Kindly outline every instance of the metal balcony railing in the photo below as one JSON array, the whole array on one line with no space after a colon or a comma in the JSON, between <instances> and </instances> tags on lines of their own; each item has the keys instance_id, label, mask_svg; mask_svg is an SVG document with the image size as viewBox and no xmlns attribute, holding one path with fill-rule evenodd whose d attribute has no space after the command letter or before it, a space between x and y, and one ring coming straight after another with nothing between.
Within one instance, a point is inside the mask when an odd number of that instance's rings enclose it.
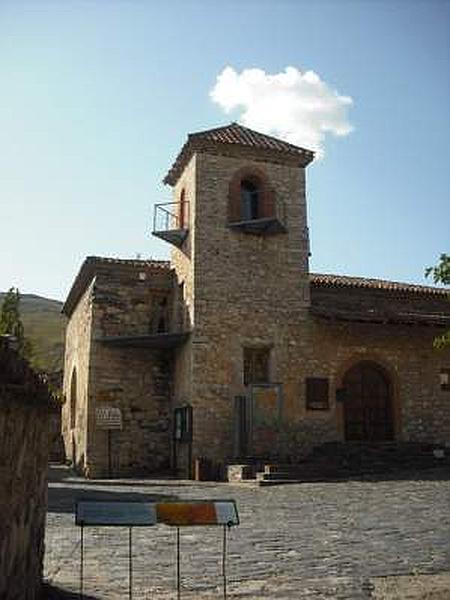
<instances>
[{"instance_id":1,"label":"metal balcony railing","mask_svg":"<svg viewBox=\"0 0 450 600\"><path fill-rule=\"evenodd\" d=\"M284 202L280 199L276 199L273 208L273 215L255 218L246 218L243 216L228 223L229 228L244 232L258 235L282 233L286 232L286 210Z\"/></svg>"},{"instance_id":2,"label":"metal balcony railing","mask_svg":"<svg viewBox=\"0 0 450 600\"><path fill-rule=\"evenodd\" d=\"M180 202L157 203L154 208L153 227L153 235L162 239L178 247L182 245L187 236L189 227L189 201L178 201Z\"/></svg>"}]
</instances>

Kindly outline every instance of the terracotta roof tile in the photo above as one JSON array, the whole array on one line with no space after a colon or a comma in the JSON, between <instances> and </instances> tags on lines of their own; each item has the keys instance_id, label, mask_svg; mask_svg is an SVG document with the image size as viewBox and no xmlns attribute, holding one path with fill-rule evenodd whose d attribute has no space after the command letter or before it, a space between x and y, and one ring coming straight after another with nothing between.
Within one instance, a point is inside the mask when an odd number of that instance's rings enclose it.
<instances>
[{"instance_id":1,"label":"terracotta roof tile","mask_svg":"<svg viewBox=\"0 0 450 600\"><path fill-rule=\"evenodd\" d=\"M94 265L109 264L113 264L130 266L141 267L147 267L158 269L170 269L170 261L147 259L122 259L120 258L108 257L88 256L85 260L85 264L86 263Z\"/></svg>"},{"instance_id":2,"label":"terracotta roof tile","mask_svg":"<svg viewBox=\"0 0 450 600\"><path fill-rule=\"evenodd\" d=\"M299 147L274 137L253 130L234 122L229 125L195 133L191 133L165 178L164 183L174 185L195 150L209 146L221 145L246 147L261 151L270 152L280 155L298 158L300 165L305 166L313 160L314 155L312 151Z\"/></svg>"},{"instance_id":3,"label":"terracotta roof tile","mask_svg":"<svg viewBox=\"0 0 450 600\"><path fill-rule=\"evenodd\" d=\"M359 288L376 289L388 291L405 292L412 293L444 296L450 294L450 290L445 288L436 287L412 284L377 279L328 274L320 274L310 273L310 281L313 286L321 287L348 288Z\"/></svg>"}]
</instances>

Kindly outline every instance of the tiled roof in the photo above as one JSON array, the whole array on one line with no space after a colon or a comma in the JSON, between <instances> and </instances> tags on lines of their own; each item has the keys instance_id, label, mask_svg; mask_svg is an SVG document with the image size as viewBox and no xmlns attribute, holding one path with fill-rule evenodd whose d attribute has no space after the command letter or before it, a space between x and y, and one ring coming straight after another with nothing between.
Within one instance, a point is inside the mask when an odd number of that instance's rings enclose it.
<instances>
[{"instance_id":1,"label":"tiled roof","mask_svg":"<svg viewBox=\"0 0 450 600\"><path fill-rule=\"evenodd\" d=\"M101 267L113 266L113 265L139 269L158 271L168 271L171 267L169 261L138 259L124 259L94 256L90 256L85 259L80 269L70 290L62 309L63 314L70 316L77 304L79 299L88 285Z\"/></svg>"},{"instance_id":2,"label":"tiled roof","mask_svg":"<svg viewBox=\"0 0 450 600\"><path fill-rule=\"evenodd\" d=\"M425 325L439 327L450 326L450 290L446 289L374 279L323 274L311 274L311 312L314 316L334 321L345 321L367 323Z\"/></svg>"},{"instance_id":3,"label":"tiled roof","mask_svg":"<svg viewBox=\"0 0 450 600\"><path fill-rule=\"evenodd\" d=\"M334 288L366 288L374 290L377 289L381 290L422 294L432 295L445 296L450 294L450 289L445 288L403 283L392 281L377 279L328 274L320 274L310 273L310 281L313 286L333 287Z\"/></svg>"},{"instance_id":4,"label":"tiled roof","mask_svg":"<svg viewBox=\"0 0 450 600\"><path fill-rule=\"evenodd\" d=\"M128 266L141 267L160 269L170 269L170 261L147 259L125 259L109 257L88 256L85 260L84 264L98 265L111 264L124 265Z\"/></svg>"},{"instance_id":5,"label":"tiled roof","mask_svg":"<svg viewBox=\"0 0 450 600\"><path fill-rule=\"evenodd\" d=\"M175 184L194 151L198 149L221 145L247 147L259 151L268 152L282 156L296 158L300 166L305 166L313 160L314 155L312 151L299 147L284 141L248 128L234 122L229 125L195 133L191 133L165 178L164 183L171 185Z\"/></svg>"}]
</instances>

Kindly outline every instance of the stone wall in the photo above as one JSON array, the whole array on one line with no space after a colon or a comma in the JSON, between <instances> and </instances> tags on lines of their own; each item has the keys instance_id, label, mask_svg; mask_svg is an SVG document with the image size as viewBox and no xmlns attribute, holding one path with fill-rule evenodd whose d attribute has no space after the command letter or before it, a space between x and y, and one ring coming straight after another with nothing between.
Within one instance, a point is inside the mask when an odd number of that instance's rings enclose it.
<instances>
[{"instance_id":1,"label":"stone wall","mask_svg":"<svg viewBox=\"0 0 450 600\"><path fill-rule=\"evenodd\" d=\"M316 320L312 324L312 336L315 348L320 347L320 352L316 352L315 363L315 372L330 377L330 387L331 406L329 417L335 424L337 437L343 438L343 408L335 403L335 390L342 385L342 381L346 371L353 365L361 361L371 361L383 368L391 382L394 408L394 424L395 438L401 441L419 441L437 443L450 443L450 413L449 409L450 393L441 389L439 379L440 369L450 366L450 349L439 351L433 348L433 340L440 330L432 327L408 325L392 325L353 323L332 323L328 321Z\"/></svg>"},{"instance_id":2,"label":"stone wall","mask_svg":"<svg viewBox=\"0 0 450 600\"><path fill-rule=\"evenodd\" d=\"M171 256L171 263L174 269L177 287L182 298L180 299L186 308L183 326L186 331L195 331L194 288L194 271L195 265L193 260L196 244L196 216L197 212L196 199L196 187L197 179L196 156L193 156L189 162L173 190L173 201L179 201L182 193L189 204L188 235L182 247L172 249ZM174 357L172 410L176 407L191 404L192 392L192 379L194 336L191 335L185 344L176 350ZM189 462L191 457L190 450L185 442L175 442L177 446L172 454L176 457L178 475L186 477L191 476L191 466Z\"/></svg>"},{"instance_id":3,"label":"stone wall","mask_svg":"<svg viewBox=\"0 0 450 600\"><path fill-rule=\"evenodd\" d=\"M66 457L79 472L83 473L86 469L87 459L87 415L90 380L91 358L92 315L94 279L84 292L75 308L67 325L66 332L64 377L63 384L64 404L62 410L62 428Z\"/></svg>"},{"instance_id":4,"label":"stone wall","mask_svg":"<svg viewBox=\"0 0 450 600\"><path fill-rule=\"evenodd\" d=\"M273 381L284 381L288 386L293 375L286 370L290 355L302 353L307 341L302 333L292 335L292 322L301 330L306 318L309 301L308 268L308 240L306 224L305 182L303 170L295 167L253 160L247 149L237 156L223 156L207 153L198 153L189 165L177 185L192 189L195 181L194 213L191 219L191 263L187 265L182 251L173 251L172 258L179 274L187 270L185 278L192 286L194 328L189 354L191 387L189 396L193 409L194 428L193 455L220 458L233 455L233 397L246 391L243 384L243 351L245 347L266 347L271 349L271 373ZM277 205L283 207L287 232L274 235L249 235L229 228L228 194L231 179L241 168L263 170L274 194ZM178 391L183 385L177 384Z\"/></svg>"},{"instance_id":5,"label":"stone wall","mask_svg":"<svg viewBox=\"0 0 450 600\"><path fill-rule=\"evenodd\" d=\"M47 487L48 433L49 413L51 400L46 387L16 353L8 347L7 342L0 338L0 599L5 600L34 600L40 597L43 562Z\"/></svg>"},{"instance_id":6,"label":"stone wall","mask_svg":"<svg viewBox=\"0 0 450 600\"><path fill-rule=\"evenodd\" d=\"M178 327L177 312L174 306L173 275L165 263L150 265L134 260L131 264L104 264L98 269L94 289L90 375L87 459L87 475L92 476L142 474L169 469L170 459L170 402L172 390L172 350L134 346L132 342L125 345L108 344L105 340L123 337L144 336L153 334L174 332ZM99 428L96 416L96 410L103 407L119 408L122 416L122 429L108 432Z\"/></svg>"},{"instance_id":7,"label":"stone wall","mask_svg":"<svg viewBox=\"0 0 450 600\"><path fill-rule=\"evenodd\" d=\"M293 460L310 452L313 447L324 442L344 439L343 409L334 398L347 369L363 360L374 361L386 370L392 384L395 436L397 440L450 441L450 414L448 410L448 393L439 389L439 369L449 365L449 352L437 354L431 343L440 329L414 323L417 319L390 325L384 317L379 323L360 323L321 319L311 310L308 265L309 246L307 228L304 170L293 166L253 160L251 150L236 150L232 156L201 152L194 155L175 187L174 200L184 188L191 203L190 231L187 246L172 251L172 260L178 277L187 287L194 330L189 343L177 356L175 404L190 403L193 407L194 431L192 453L193 459L203 457L218 461L229 460L235 452L234 396L249 394L243 382L243 351L245 347L270 348L270 381L282 384L282 418L275 414L265 436L259 435L257 453L285 457ZM234 174L242 169L253 169L264 172L277 202L282 204L285 215L286 232L275 235L249 235L229 227L229 188ZM442 308L442 299L416 294L415 299L392 296L384 290L370 292L370 306L350 291L338 290L337 311L373 313L374 308L426 314L428 309ZM321 377L329 380L329 407L325 410L308 410L306 406L306 381L308 377Z\"/></svg>"}]
</instances>

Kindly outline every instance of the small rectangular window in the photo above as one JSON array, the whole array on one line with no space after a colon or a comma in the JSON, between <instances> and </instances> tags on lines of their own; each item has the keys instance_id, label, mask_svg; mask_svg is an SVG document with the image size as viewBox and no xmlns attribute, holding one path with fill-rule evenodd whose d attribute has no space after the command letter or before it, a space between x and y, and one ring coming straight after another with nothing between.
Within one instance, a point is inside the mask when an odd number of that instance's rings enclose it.
<instances>
[{"instance_id":1,"label":"small rectangular window","mask_svg":"<svg viewBox=\"0 0 450 600\"><path fill-rule=\"evenodd\" d=\"M309 410L329 410L329 380L326 378L306 378L306 408Z\"/></svg>"},{"instance_id":2,"label":"small rectangular window","mask_svg":"<svg viewBox=\"0 0 450 600\"><path fill-rule=\"evenodd\" d=\"M440 389L443 391L450 391L450 369L444 368L442 369L441 369L439 378L440 384Z\"/></svg>"},{"instance_id":3,"label":"small rectangular window","mask_svg":"<svg viewBox=\"0 0 450 600\"><path fill-rule=\"evenodd\" d=\"M270 349L266 348L244 348L244 385L263 383L269 383L270 380L269 369Z\"/></svg>"}]
</instances>

